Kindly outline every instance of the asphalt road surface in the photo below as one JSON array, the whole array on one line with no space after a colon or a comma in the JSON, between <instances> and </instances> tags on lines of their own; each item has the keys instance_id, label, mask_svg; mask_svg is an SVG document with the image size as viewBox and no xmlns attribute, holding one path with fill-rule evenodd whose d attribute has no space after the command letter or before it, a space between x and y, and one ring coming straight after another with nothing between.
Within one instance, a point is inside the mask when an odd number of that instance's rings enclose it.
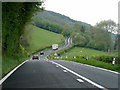
<instances>
[{"instance_id":1,"label":"asphalt road surface","mask_svg":"<svg viewBox=\"0 0 120 90\"><path fill-rule=\"evenodd\" d=\"M56 52L53 50L48 50L50 51L46 51L44 55L39 57L41 58L38 60L29 60L26 62L11 75L2 83L2 86L3 90L6 89L10 90L14 89L18 90L18 89L22 90L23 89L29 89L31 88L33 90L37 89L39 90L45 88L53 89L54 88L55 90L59 88L63 89L78 89L78 90L87 88L85 89L89 90L87 89L104 89L102 90L108 89L112 89L117 90L118 86L118 74L113 72L111 72L97 68L82 64L78 63L61 60L47 60L46 56L50 54L52 52ZM58 49L62 49L72 44L72 42L70 38L68 38L65 45Z\"/></svg>"}]
</instances>

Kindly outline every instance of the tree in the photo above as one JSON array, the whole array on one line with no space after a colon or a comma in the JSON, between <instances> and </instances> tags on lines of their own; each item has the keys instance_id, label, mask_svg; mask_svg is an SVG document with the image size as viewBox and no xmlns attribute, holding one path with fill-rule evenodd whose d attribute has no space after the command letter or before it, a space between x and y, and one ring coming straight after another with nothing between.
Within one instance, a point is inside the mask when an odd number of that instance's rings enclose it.
<instances>
[{"instance_id":1,"label":"tree","mask_svg":"<svg viewBox=\"0 0 120 90\"><path fill-rule=\"evenodd\" d=\"M20 55L22 51L22 49L20 43L20 38L21 36L24 32L24 28L26 25L28 21L29 23L34 13L35 12L40 9L42 8L39 8L39 5L42 5L42 2L4 2L2 5L2 22L3 20L2 25L2 48L3 54L11 56L14 56L18 54L20 57Z\"/></svg>"},{"instance_id":2,"label":"tree","mask_svg":"<svg viewBox=\"0 0 120 90\"><path fill-rule=\"evenodd\" d=\"M116 32L116 28L117 26L115 22L111 20L106 20L102 21L96 24L96 27L98 27L105 30L109 32L113 32L112 33Z\"/></svg>"},{"instance_id":3,"label":"tree","mask_svg":"<svg viewBox=\"0 0 120 90\"><path fill-rule=\"evenodd\" d=\"M108 34L110 37L111 41L109 51L115 50L114 49L114 45L115 47L114 43L115 45L113 37L113 33L116 33L117 31L117 25L114 21L110 20L105 20L103 21L102 21L96 24L96 27L102 29L100 30L104 30L108 32L110 34Z\"/></svg>"},{"instance_id":4,"label":"tree","mask_svg":"<svg viewBox=\"0 0 120 90\"><path fill-rule=\"evenodd\" d=\"M85 31L85 26L82 25L82 28L81 26L80 30L83 34Z\"/></svg>"}]
</instances>

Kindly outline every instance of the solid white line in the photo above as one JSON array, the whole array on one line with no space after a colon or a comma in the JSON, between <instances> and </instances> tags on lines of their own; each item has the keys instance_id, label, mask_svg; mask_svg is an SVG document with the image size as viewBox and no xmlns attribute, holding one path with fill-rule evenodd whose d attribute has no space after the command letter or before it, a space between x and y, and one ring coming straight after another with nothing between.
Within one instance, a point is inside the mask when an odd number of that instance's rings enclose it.
<instances>
[{"instance_id":1,"label":"solid white line","mask_svg":"<svg viewBox=\"0 0 120 90\"><path fill-rule=\"evenodd\" d=\"M88 82L97 87L102 89L106 89L106 88L90 80L84 77L73 71L59 64L55 62L51 61L52 62L64 69L79 77Z\"/></svg>"},{"instance_id":2,"label":"solid white line","mask_svg":"<svg viewBox=\"0 0 120 90\"><path fill-rule=\"evenodd\" d=\"M85 82L83 80L79 79L77 79L77 81L81 82Z\"/></svg>"},{"instance_id":3,"label":"solid white line","mask_svg":"<svg viewBox=\"0 0 120 90\"><path fill-rule=\"evenodd\" d=\"M102 68L89 65L80 63L79 64L90 67L95 68L102 70L109 72L115 73L116 74L120 74L120 73L110 70L109 70Z\"/></svg>"},{"instance_id":4,"label":"solid white line","mask_svg":"<svg viewBox=\"0 0 120 90\"><path fill-rule=\"evenodd\" d=\"M27 60L25 61L16 67L5 76L0 80L0 85L13 73L21 66L26 62L29 60Z\"/></svg>"},{"instance_id":5,"label":"solid white line","mask_svg":"<svg viewBox=\"0 0 120 90\"><path fill-rule=\"evenodd\" d=\"M110 70L98 67L85 64L74 62L72 63L74 63L86 66L98 69L103 70L109 72L115 73L116 74L120 74L119 72L117 72ZM64 61L63 59L62 61ZM71 62L70 60L69 62Z\"/></svg>"}]
</instances>

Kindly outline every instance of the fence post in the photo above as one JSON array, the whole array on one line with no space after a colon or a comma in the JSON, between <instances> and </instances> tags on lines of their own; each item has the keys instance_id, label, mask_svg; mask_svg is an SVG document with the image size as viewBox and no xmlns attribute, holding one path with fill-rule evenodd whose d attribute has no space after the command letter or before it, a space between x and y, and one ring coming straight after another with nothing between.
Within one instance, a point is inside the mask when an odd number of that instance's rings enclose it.
<instances>
[{"instance_id":1,"label":"fence post","mask_svg":"<svg viewBox=\"0 0 120 90\"><path fill-rule=\"evenodd\" d=\"M76 56L73 57L76 58Z\"/></svg>"},{"instance_id":2,"label":"fence post","mask_svg":"<svg viewBox=\"0 0 120 90\"><path fill-rule=\"evenodd\" d=\"M113 58L112 65L115 65L115 58Z\"/></svg>"},{"instance_id":3,"label":"fence post","mask_svg":"<svg viewBox=\"0 0 120 90\"><path fill-rule=\"evenodd\" d=\"M86 60L88 60L88 56L86 56Z\"/></svg>"},{"instance_id":4,"label":"fence post","mask_svg":"<svg viewBox=\"0 0 120 90\"><path fill-rule=\"evenodd\" d=\"M68 58L68 56L65 57Z\"/></svg>"}]
</instances>

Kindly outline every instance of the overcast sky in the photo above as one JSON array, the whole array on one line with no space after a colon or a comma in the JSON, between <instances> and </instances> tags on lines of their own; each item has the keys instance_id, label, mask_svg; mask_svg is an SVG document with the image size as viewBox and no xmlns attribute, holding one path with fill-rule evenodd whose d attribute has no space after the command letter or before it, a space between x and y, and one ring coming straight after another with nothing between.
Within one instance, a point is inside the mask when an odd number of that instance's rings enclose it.
<instances>
[{"instance_id":1,"label":"overcast sky","mask_svg":"<svg viewBox=\"0 0 120 90\"><path fill-rule=\"evenodd\" d=\"M116 22L117 24L118 22L118 3L120 0L46 0L44 4L45 4L44 6L46 10L48 10L56 12L67 16L75 20L82 21L88 23L92 25L95 25L96 23L101 21L102 20L106 20L110 19Z\"/></svg>"}]
</instances>

